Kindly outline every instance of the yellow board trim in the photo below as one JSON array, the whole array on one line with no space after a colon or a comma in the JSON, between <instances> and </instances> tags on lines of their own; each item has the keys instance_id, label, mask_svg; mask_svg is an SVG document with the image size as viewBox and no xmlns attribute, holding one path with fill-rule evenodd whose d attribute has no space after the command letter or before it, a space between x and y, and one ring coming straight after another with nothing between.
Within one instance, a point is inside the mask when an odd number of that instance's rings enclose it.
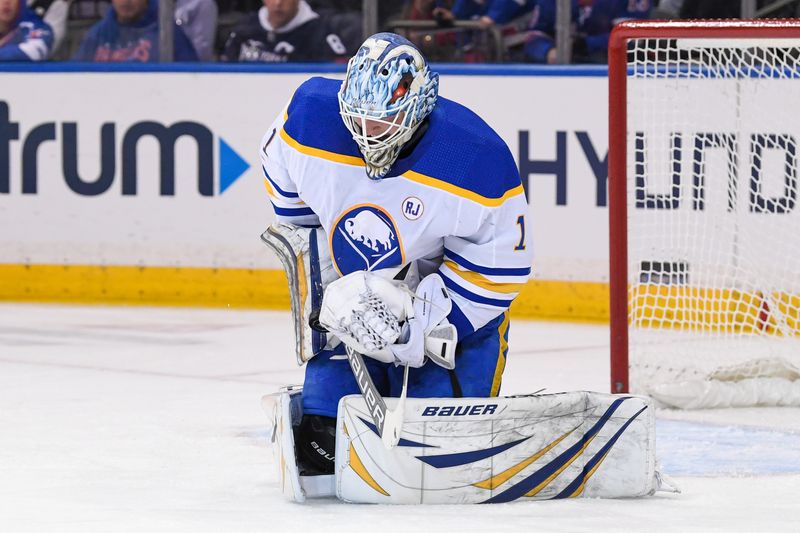
<instances>
[{"instance_id":1,"label":"yellow board trim","mask_svg":"<svg viewBox=\"0 0 800 533\"><path fill-rule=\"evenodd\" d=\"M607 283L597 282L534 280L530 280L524 286L510 307L512 319L518 318L567 322L609 324L609 287Z\"/></svg>"},{"instance_id":2,"label":"yellow board trim","mask_svg":"<svg viewBox=\"0 0 800 533\"><path fill-rule=\"evenodd\" d=\"M490 291L506 294L513 294L517 293L524 287L525 283L500 283L490 280L479 273L465 270L461 270L459 265L450 260L444 260L444 264L450 268L450 270L469 283Z\"/></svg>"},{"instance_id":3,"label":"yellow board trim","mask_svg":"<svg viewBox=\"0 0 800 533\"><path fill-rule=\"evenodd\" d=\"M286 277L282 270L264 269L109 265L0 264L0 301L13 302L208 307L289 310L290 302ZM699 330L705 330L782 334L774 316L779 313L787 322L781 327L790 334L800 335L800 295L776 292L767 296L739 291L648 285L630 287L630 300L640 305L631 318L637 327L677 327L691 322ZM607 283L531 280L524 284L510 308L512 319L529 319L606 324L609 319L609 289ZM769 312L774 305L781 313Z\"/></svg>"},{"instance_id":4,"label":"yellow board trim","mask_svg":"<svg viewBox=\"0 0 800 533\"><path fill-rule=\"evenodd\" d=\"M481 482L473 484L475 487L491 490L495 489L504 483L540 458L549 451L556 446L577 429L574 428L563 435L533 455L502 472Z\"/></svg>"},{"instance_id":5,"label":"yellow board trim","mask_svg":"<svg viewBox=\"0 0 800 533\"><path fill-rule=\"evenodd\" d=\"M0 300L7 301L46 303L148 305L266 309L284 310L290 308L289 292L285 274L282 270L130 266L47 265L30 265L0 264Z\"/></svg>"},{"instance_id":6,"label":"yellow board trim","mask_svg":"<svg viewBox=\"0 0 800 533\"><path fill-rule=\"evenodd\" d=\"M351 442L349 449L349 462L350 466L362 480L379 493L385 496L390 496L373 478L366 468L355 450L355 448Z\"/></svg>"},{"instance_id":7,"label":"yellow board trim","mask_svg":"<svg viewBox=\"0 0 800 533\"><path fill-rule=\"evenodd\" d=\"M272 269L199 268L183 267L22 264L0 264L0 301L46 303L211 307L286 310L290 309L288 286L284 271ZM608 323L608 286L603 283L544 281L527 282L511 307L511 317L515 319L532 319L600 323Z\"/></svg>"}]
</instances>

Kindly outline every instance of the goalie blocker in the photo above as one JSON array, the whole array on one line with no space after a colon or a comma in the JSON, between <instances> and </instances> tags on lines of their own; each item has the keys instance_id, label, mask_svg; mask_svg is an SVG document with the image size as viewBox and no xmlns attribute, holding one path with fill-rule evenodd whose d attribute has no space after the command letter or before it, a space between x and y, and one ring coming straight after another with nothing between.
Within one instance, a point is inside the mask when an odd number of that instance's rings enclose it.
<instances>
[{"instance_id":1,"label":"goalie blocker","mask_svg":"<svg viewBox=\"0 0 800 533\"><path fill-rule=\"evenodd\" d=\"M337 497L345 502L408 504L487 503L581 497L619 498L648 496L658 490L678 491L656 471L654 413L651 400L643 397L582 392L512 397L407 399L401 437L397 447L390 449L384 447L362 396L345 396L339 403L336 433L336 462L334 475L302 476L302 465L298 465L294 450L293 431L302 416L300 388L288 388L263 398L263 405L269 416L275 461L283 491L289 500L302 502L308 497ZM396 400L387 399L390 408Z\"/></svg>"}]
</instances>

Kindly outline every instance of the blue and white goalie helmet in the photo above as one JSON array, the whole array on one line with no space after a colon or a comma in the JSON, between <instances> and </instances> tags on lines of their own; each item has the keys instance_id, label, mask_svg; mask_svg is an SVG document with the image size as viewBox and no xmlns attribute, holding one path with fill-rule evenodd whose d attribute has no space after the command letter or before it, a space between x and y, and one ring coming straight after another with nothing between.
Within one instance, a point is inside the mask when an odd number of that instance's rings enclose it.
<instances>
[{"instance_id":1,"label":"blue and white goalie helmet","mask_svg":"<svg viewBox=\"0 0 800 533\"><path fill-rule=\"evenodd\" d=\"M431 72L425 59L416 47L406 39L394 33L379 33L368 38L348 64L347 73L338 95L341 116L365 158L367 175L373 179L381 179L387 174L402 149L422 122L433 110L438 94L438 74Z\"/></svg>"}]
</instances>

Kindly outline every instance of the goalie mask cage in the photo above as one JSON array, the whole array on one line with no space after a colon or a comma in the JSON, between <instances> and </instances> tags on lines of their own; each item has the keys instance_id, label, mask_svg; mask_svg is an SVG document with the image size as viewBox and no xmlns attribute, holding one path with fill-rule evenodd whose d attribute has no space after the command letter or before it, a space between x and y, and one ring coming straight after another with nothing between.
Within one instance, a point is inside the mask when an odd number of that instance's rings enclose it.
<instances>
[{"instance_id":1,"label":"goalie mask cage","mask_svg":"<svg viewBox=\"0 0 800 533\"><path fill-rule=\"evenodd\" d=\"M612 392L652 393L657 386L686 380L739 379L778 375L797 380L796 367L800 367L800 208L798 196L798 143L800 139L800 20L768 21L633 22L620 24L612 33L609 48L609 139L611 370Z\"/></svg>"}]
</instances>

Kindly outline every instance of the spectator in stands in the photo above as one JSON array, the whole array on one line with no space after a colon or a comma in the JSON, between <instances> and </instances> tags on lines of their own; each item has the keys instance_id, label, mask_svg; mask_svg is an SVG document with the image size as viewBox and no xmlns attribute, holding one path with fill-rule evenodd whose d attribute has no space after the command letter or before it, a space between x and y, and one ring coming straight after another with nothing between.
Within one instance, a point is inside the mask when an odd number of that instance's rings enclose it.
<instances>
[{"instance_id":1,"label":"spectator in stands","mask_svg":"<svg viewBox=\"0 0 800 533\"><path fill-rule=\"evenodd\" d=\"M609 34L614 25L625 20L649 18L651 6L649 0L572 0L572 26L573 30L572 59L573 63L606 63ZM537 63L555 63L557 55L555 42L556 0L537 0L537 4L531 24L531 33L524 49L527 60Z\"/></svg>"},{"instance_id":2,"label":"spectator in stands","mask_svg":"<svg viewBox=\"0 0 800 533\"><path fill-rule=\"evenodd\" d=\"M51 53L53 41L53 34L51 28L37 15L27 8L23 0L0 0L0 61L41 61L47 59Z\"/></svg>"},{"instance_id":3,"label":"spectator in stands","mask_svg":"<svg viewBox=\"0 0 800 533\"><path fill-rule=\"evenodd\" d=\"M335 11L339 12L350 11L355 11L360 12L363 7L363 0L308 0L309 4L316 12L320 13L328 11Z\"/></svg>"},{"instance_id":4,"label":"spectator in stands","mask_svg":"<svg viewBox=\"0 0 800 533\"><path fill-rule=\"evenodd\" d=\"M455 0L452 10L448 12L444 7L436 8L435 13L437 19L449 20L456 19L463 20L476 19L484 29L496 24L504 24L533 10L538 0Z\"/></svg>"},{"instance_id":5,"label":"spectator in stands","mask_svg":"<svg viewBox=\"0 0 800 533\"><path fill-rule=\"evenodd\" d=\"M456 52L467 62L483 62L497 57L498 49L507 57L511 57L521 55L521 46L526 40L528 23L538 0L455 0L451 2L436 0L437 5L433 12L435 19L440 27L450 27L455 20L471 20L477 22L480 29L476 31L459 30L456 35ZM490 35L489 28L493 30L499 25L499 33ZM496 42L495 35L500 38L500 42ZM447 3L452 3L452 8L447 7Z\"/></svg>"},{"instance_id":6,"label":"spectator in stands","mask_svg":"<svg viewBox=\"0 0 800 533\"><path fill-rule=\"evenodd\" d=\"M417 47L429 61L455 61L455 48L458 44L457 31L442 31L441 28L452 26L452 15L447 20L440 17L451 14L452 0L408 0L399 16L400 20L425 21L436 21L438 28L406 29L402 34L417 46ZM387 31L395 31L396 29L390 25Z\"/></svg>"},{"instance_id":7,"label":"spectator in stands","mask_svg":"<svg viewBox=\"0 0 800 533\"><path fill-rule=\"evenodd\" d=\"M359 13L342 14L338 17L321 16L314 11L305 0L264 0L262 7L234 28L227 41L221 60L226 61L280 62L327 61L347 61L359 47L361 39L361 18Z\"/></svg>"},{"instance_id":8,"label":"spectator in stands","mask_svg":"<svg viewBox=\"0 0 800 533\"><path fill-rule=\"evenodd\" d=\"M87 20L91 19L102 18L111 7L110 0L70 0L69 15L69 20Z\"/></svg>"},{"instance_id":9,"label":"spectator in stands","mask_svg":"<svg viewBox=\"0 0 800 533\"><path fill-rule=\"evenodd\" d=\"M441 0L409 0L405 5L402 14L402 19L407 20L435 20L434 10L439 9L440 7Z\"/></svg>"},{"instance_id":10,"label":"spectator in stands","mask_svg":"<svg viewBox=\"0 0 800 533\"><path fill-rule=\"evenodd\" d=\"M451 26L451 23L455 18L452 13L453 5L453 0L407 0L399 17L405 20L436 20L440 26Z\"/></svg>"},{"instance_id":11,"label":"spectator in stands","mask_svg":"<svg viewBox=\"0 0 800 533\"><path fill-rule=\"evenodd\" d=\"M176 22L182 29L193 45L200 61L213 61L213 50L216 34L218 11L218 7L215 0L177 0L175 7L175 14Z\"/></svg>"},{"instance_id":12,"label":"spectator in stands","mask_svg":"<svg viewBox=\"0 0 800 533\"><path fill-rule=\"evenodd\" d=\"M52 49L51 58L58 51L67 34L67 22L70 4L71 0L28 0L27 5L31 10L44 20L45 23L51 27L54 39Z\"/></svg>"},{"instance_id":13,"label":"spectator in stands","mask_svg":"<svg viewBox=\"0 0 800 533\"><path fill-rule=\"evenodd\" d=\"M312 9L323 17L327 14L353 12L362 13L363 5L363 0L307 0ZM379 28L386 28L388 23L391 19L400 17L403 11L406 0L375 0L377 7ZM363 34L359 37L363 41Z\"/></svg>"},{"instance_id":14,"label":"spectator in stands","mask_svg":"<svg viewBox=\"0 0 800 533\"><path fill-rule=\"evenodd\" d=\"M741 14L741 2L729 0L685 0L680 10L680 18L689 19L728 18L739 18Z\"/></svg>"},{"instance_id":15,"label":"spectator in stands","mask_svg":"<svg viewBox=\"0 0 800 533\"><path fill-rule=\"evenodd\" d=\"M670 19L679 18L681 7L685 0L660 0L657 6L654 6L653 12L651 14L653 18L663 18Z\"/></svg>"},{"instance_id":16,"label":"spectator in stands","mask_svg":"<svg viewBox=\"0 0 800 533\"><path fill-rule=\"evenodd\" d=\"M158 0L112 0L112 5L102 20L88 30L72 60L80 61L117 62L159 62ZM174 23L174 61L197 61L197 55L191 42L179 26Z\"/></svg>"}]
</instances>

